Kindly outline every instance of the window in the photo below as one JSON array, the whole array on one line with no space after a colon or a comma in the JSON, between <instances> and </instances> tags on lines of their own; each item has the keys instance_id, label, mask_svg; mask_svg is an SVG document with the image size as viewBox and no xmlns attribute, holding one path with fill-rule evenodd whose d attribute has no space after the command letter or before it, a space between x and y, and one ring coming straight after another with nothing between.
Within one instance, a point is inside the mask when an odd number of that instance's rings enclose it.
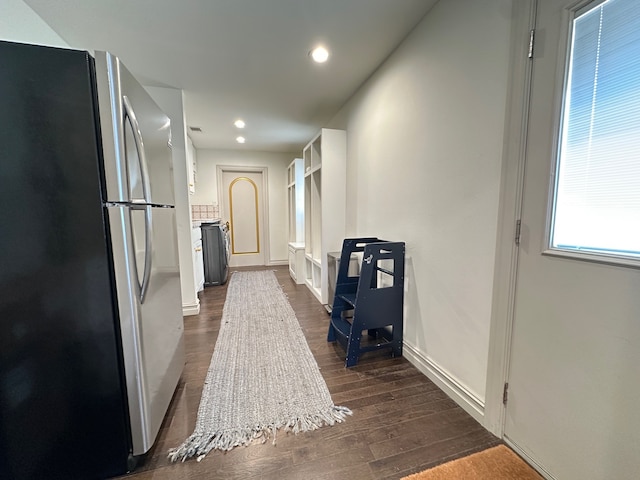
<instances>
[{"instance_id":1,"label":"window","mask_svg":"<svg viewBox=\"0 0 640 480\"><path fill-rule=\"evenodd\" d=\"M573 21L564 99L562 124L555 183L554 207L551 222L550 248L557 250L630 258L640 261L640 2L636 0L609 0L592 3L575 13Z\"/></svg>"}]
</instances>

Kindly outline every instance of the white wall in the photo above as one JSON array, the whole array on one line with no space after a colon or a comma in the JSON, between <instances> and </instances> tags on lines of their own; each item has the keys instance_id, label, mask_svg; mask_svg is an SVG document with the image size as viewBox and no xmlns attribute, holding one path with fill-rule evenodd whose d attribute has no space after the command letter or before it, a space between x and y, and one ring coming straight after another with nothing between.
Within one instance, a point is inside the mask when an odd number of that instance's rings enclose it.
<instances>
[{"instance_id":1,"label":"white wall","mask_svg":"<svg viewBox=\"0 0 640 480\"><path fill-rule=\"evenodd\" d=\"M286 262L288 258L287 241L286 193L286 169L289 164L299 153L282 153L197 149L197 177L196 192L191 197L191 203L196 205L219 204L216 171L216 165L241 166L253 166L268 167L268 188L269 243L270 247L268 263L279 263Z\"/></svg>"},{"instance_id":2,"label":"white wall","mask_svg":"<svg viewBox=\"0 0 640 480\"><path fill-rule=\"evenodd\" d=\"M186 150L187 141L186 126L184 115L182 90L172 88L156 87L144 87L160 107L171 120L173 168L176 218L181 278L183 313L187 315L199 313L199 300L196 292L191 232L191 211L189 202L188 183L188 174Z\"/></svg>"},{"instance_id":3,"label":"white wall","mask_svg":"<svg viewBox=\"0 0 640 480\"><path fill-rule=\"evenodd\" d=\"M407 285L405 301L405 340L407 357L433 378L446 384L481 415L484 404L501 168L509 57L511 0L446 0L438 3L404 42L340 112L328 126L347 129L348 159L347 235L372 235L391 240L405 241L407 246Z\"/></svg>"},{"instance_id":4,"label":"white wall","mask_svg":"<svg viewBox=\"0 0 640 480\"><path fill-rule=\"evenodd\" d=\"M70 47L67 43L27 5L21 0L0 0L0 39L17 42L39 44L60 47Z\"/></svg>"}]
</instances>

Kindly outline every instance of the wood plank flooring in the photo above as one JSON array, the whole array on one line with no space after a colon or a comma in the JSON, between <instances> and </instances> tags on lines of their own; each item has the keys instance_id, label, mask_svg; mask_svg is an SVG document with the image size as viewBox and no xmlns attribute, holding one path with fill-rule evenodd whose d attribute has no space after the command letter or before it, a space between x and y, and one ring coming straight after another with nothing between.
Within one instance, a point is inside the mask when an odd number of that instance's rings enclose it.
<instances>
[{"instance_id":1,"label":"wood plank flooring","mask_svg":"<svg viewBox=\"0 0 640 480\"><path fill-rule=\"evenodd\" d=\"M326 343L329 316L305 286L295 284L288 275L288 267L271 267L287 295L332 395L335 404L349 407L354 413L345 423L298 435L279 433L275 447L271 442L238 448L226 453L213 451L200 462L190 459L184 462L172 463L167 459L167 450L177 446L193 432L202 388L217 336L227 287L207 287L200 295L201 314L184 318L187 359L184 372L155 445L133 473L119 478L123 480L154 480L241 479L283 480L313 479L384 480L396 479L501 443L458 406L404 358L392 358L386 350L366 354L355 368L344 368L344 352L340 346Z\"/></svg>"}]
</instances>

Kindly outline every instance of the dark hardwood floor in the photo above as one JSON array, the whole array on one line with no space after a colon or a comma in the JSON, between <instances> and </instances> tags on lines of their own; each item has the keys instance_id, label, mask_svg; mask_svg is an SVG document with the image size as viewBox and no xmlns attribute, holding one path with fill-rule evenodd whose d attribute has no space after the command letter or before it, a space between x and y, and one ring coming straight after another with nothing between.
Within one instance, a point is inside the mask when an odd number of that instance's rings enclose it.
<instances>
[{"instance_id":1,"label":"dark hardwood floor","mask_svg":"<svg viewBox=\"0 0 640 480\"><path fill-rule=\"evenodd\" d=\"M366 354L355 368L344 369L344 352L340 346L326 343L329 316L305 286L295 284L288 275L288 267L272 267L295 312L330 391L335 404L349 407L354 413L344 423L297 435L279 433L275 447L271 442L238 448L226 453L213 451L200 462L190 459L184 462L172 463L167 459L167 450L178 445L193 432L202 388L217 336L226 294L226 286L206 288L200 295L201 314L184 318L187 355L185 370L155 445L133 473L119 478L129 480L158 479L262 479L266 480L307 479L347 480L396 479L501 443L458 406L404 358L391 358L387 350Z\"/></svg>"}]
</instances>

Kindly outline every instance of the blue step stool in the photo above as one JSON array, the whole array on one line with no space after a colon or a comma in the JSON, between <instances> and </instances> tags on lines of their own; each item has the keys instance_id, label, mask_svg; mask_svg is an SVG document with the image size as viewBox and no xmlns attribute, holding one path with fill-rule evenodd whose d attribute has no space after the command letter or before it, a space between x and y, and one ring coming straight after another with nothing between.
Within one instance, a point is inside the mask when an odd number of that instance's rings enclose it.
<instances>
[{"instance_id":1,"label":"blue step stool","mask_svg":"<svg viewBox=\"0 0 640 480\"><path fill-rule=\"evenodd\" d=\"M405 242L391 242L372 237L350 238L343 241L327 340L331 342L338 341L346 350L345 367L351 367L356 365L361 354L366 352L383 348L390 348L393 356L402 356L405 246ZM349 276L349 266L353 253L362 252L362 262L359 276ZM376 340L361 347L362 334L365 330Z\"/></svg>"}]
</instances>

